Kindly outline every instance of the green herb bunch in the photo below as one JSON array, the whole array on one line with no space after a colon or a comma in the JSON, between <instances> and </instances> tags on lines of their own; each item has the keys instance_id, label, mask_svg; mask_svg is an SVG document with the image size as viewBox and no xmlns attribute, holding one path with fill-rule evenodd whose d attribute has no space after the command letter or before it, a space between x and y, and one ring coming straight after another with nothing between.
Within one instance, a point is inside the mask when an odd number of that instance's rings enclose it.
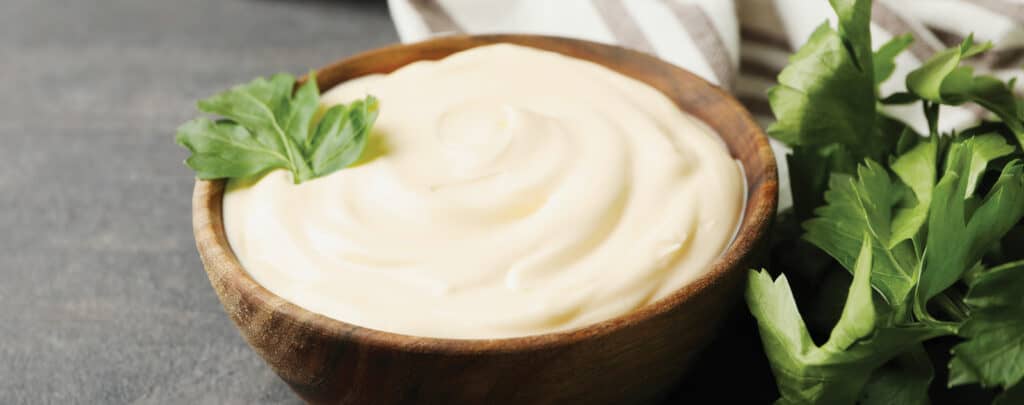
<instances>
[{"instance_id":1,"label":"green herb bunch","mask_svg":"<svg viewBox=\"0 0 1024 405\"><path fill-rule=\"evenodd\" d=\"M778 121L768 129L769 134L793 148L787 157L794 203L793 211L782 214L774 244L801 247L792 251L801 257L773 261L771 270L784 274L774 279L767 271L751 271L746 294L747 305L755 318L780 393L779 404L926 404L936 367L948 367L948 387L975 383L998 392L995 404L1024 404L1024 225L1020 222L1024 212L1024 102L1012 93L1014 83L977 73L964 61L989 49L991 44L975 44L971 37L958 46L940 52L906 77L906 92L880 94L879 85L894 72L895 58L913 42L910 36L898 36L874 51L869 33L871 0L829 0L838 17L838 30L823 23L794 55L768 96ZM799 309L816 322L828 296L811 303L789 286L822 280L821 272L841 272L840 266L853 276L828 333L816 342ZM989 118L972 128L950 133L938 132L941 107L972 103L989 112ZM881 112L886 104L918 104L927 118L929 133L920 135L898 118ZM933 364L922 343L941 337L956 338L948 364ZM799 222L801 231L785 233L789 221ZM812 260L823 251L830 260Z\"/></svg>"}]
</instances>

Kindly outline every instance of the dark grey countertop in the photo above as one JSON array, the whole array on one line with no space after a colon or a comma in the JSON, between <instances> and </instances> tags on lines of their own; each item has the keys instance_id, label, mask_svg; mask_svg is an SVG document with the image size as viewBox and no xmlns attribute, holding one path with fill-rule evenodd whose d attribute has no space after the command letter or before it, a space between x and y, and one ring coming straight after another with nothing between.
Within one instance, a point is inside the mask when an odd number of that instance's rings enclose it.
<instances>
[{"instance_id":1,"label":"dark grey countertop","mask_svg":"<svg viewBox=\"0 0 1024 405\"><path fill-rule=\"evenodd\" d=\"M185 0L0 0L0 259L0 404L72 403L95 404L146 403L237 404L299 402L239 337L217 301L195 252L190 223L191 172L181 164L187 154L173 143L174 128L194 114L195 100L236 83L280 71L300 73L347 55L398 40L383 1Z\"/></svg>"}]
</instances>

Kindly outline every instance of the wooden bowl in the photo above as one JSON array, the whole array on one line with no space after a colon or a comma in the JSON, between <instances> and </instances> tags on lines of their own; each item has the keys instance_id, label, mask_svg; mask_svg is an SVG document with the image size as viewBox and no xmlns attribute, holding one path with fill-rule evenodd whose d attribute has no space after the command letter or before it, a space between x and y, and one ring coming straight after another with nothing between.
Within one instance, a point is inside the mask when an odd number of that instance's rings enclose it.
<instances>
[{"instance_id":1,"label":"wooden bowl","mask_svg":"<svg viewBox=\"0 0 1024 405\"><path fill-rule=\"evenodd\" d=\"M593 42L553 37L518 35L491 35L483 36L450 36L408 45L394 45L352 56L317 71L321 90L366 74L389 72L417 60L435 60L469 48L503 42L543 49L594 62L649 84L667 95L683 110L701 119L718 133L745 168L747 203L736 239L705 275L661 300L616 318L571 331L516 338L461 340L407 336L360 327L307 311L277 296L258 284L242 267L229 246L222 223L223 181L197 181L193 198L193 221L197 246L212 285L227 312L249 344L298 395L311 403L377 404L566 404L613 404L650 402L664 396L686 371L689 361L714 335L719 321L739 302L746 271L754 265L777 208L777 177L775 160L766 137L747 112L731 95L690 73L647 54Z\"/></svg>"}]
</instances>

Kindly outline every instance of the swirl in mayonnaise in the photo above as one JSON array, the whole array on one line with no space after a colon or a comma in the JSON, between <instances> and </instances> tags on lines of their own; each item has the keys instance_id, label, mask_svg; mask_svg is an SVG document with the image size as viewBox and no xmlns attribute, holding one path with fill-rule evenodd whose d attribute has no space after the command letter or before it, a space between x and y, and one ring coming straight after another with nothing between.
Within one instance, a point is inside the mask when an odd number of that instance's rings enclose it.
<instances>
[{"instance_id":1,"label":"swirl in mayonnaise","mask_svg":"<svg viewBox=\"0 0 1024 405\"><path fill-rule=\"evenodd\" d=\"M344 83L323 94L323 104L346 103L372 93L381 100L381 112L361 162L325 177L294 186L287 171L273 171L258 179L231 182L224 198L224 221L229 243L246 270L268 290L304 308L349 323L402 334L450 338L500 338L544 333L574 328L616 317L672 293L705 272L731 241L744 203L742 172L716 134L650 86L593 63L531 48L501 44L470 49L437 61L416 62L387 75L373 75Z\"/></svg>"}]
</instances>

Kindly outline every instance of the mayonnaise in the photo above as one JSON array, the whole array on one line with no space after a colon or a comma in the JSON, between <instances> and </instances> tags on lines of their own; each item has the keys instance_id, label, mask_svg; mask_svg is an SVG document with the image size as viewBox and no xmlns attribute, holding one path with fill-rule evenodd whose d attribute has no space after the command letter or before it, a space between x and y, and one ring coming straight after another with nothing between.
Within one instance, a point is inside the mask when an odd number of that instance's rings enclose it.
<instances>
[{"instance_id":1,"label":"mayonnaise","mask_svg":"<svg viewBox=\"0 0 1024 405\"><path fill-rule=\"evenodd\" d=\"M231 182L224 198L223 213L228 240L246 270L268 290L304 308L349 323L402 334L450 338L504 338L570 329L616 317L660 298L702 275L730 242L744 203L741 171L716 135L654 88L593 63L530 48L504 44L471 49L435 62L416 62L387 75L375 75L346 82L323 94L324 104L346 103L372 93L380 100L381 110L366 152L356 165L296 186L287 171L274 171L257 180Z\"/></svg>"}]
</instances>

